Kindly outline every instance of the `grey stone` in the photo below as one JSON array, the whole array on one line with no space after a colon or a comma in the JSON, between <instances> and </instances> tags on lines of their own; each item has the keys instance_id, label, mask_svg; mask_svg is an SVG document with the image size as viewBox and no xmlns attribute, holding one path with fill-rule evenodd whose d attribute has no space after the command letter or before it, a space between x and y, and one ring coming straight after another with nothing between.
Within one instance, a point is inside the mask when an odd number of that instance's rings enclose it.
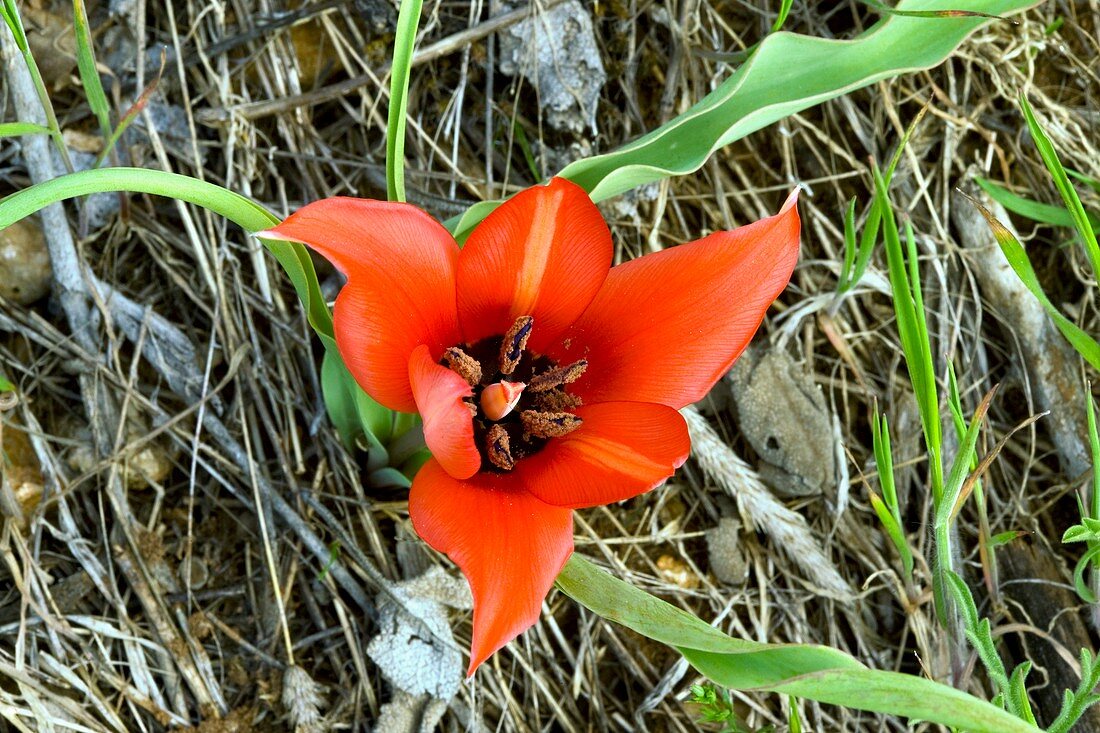
<instances>
[{"instance_id":1,"label":"grey stone","mask_svg":"<svg viewBox=\"0 0 1100 733\"><path fill-rule=\"evenodd\" d=\"M594 135L597 131L596 114L600 92L607 79L594 34L592 21L588 12L577 0L570 0L546 12L535 14L532 18L513 25L500 35L501 45L499 68L503 74L523 76L535 86L548 123L555 128L579 133L588 128Z\"/></svg>"},{"instance_id":2,"label":"grey stone","mask_svg":"<svg viewBox=\"0 0 1100 733\"><path fill-rule=\"evenodd\" d=\"M757 468L764 481L782 496L815 496L836 484L836 465L831 415L821 390L787 353L778 349L765 352L757 347L748 349L741 357L729 375L730 390L737 410L739 428L764 463Z\"/></svg>"}]
</instances>

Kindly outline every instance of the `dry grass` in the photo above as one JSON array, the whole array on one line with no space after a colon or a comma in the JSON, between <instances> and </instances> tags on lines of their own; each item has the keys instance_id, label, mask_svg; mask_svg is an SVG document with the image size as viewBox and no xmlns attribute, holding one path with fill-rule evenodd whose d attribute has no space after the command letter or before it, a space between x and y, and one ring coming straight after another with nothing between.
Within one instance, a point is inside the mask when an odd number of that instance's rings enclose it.
<instances>
[{"instance_id":1,"label":"dry grass","mask_svg":"<svg viewBox=\"0 0 1100 733\"><path fill-rule=\"evenodd\" d=\"M1 414L5 451L18 459L23 518L8 517L0 534L0 709L10 722L18 709L27 729L156 730L168 725L206 731L367 729L393 692L366 653L391 583L443 562L412 537L403 492L362 486L357 458L342 447L324 417L318 385L319 350L277 265L239 230L194 207L133 195L120 213L82 231L77 207L69 206L83 259L99 279L176 326L192 345L201 384L173 385L140 352L153 333L140 316L122 329L108 299L97 303L93 350L71 337L57 307L1 305L0 358L20 397ZM1013 330L988 303L956 236L954 191L970 164L1049 203L1056 200L1013 101L1027 89L1068 166L1100 178L1097 2L1056 1L978 33L944 67L869 88L784 121L722 151L698 173L661 185L631 206L605 206L623 259L771 214L794 183L803 183L804 255L793 281L757 340L785 347L823 390L846 456L847 506L836 488L785 503L857 596L850 604L819 596L814 576L695 464L650 496L577 515L577 549L609 565L616 574L748 639L829 643L879 668L929 672L986 695L987 682L935 622L930 596L903 586L894 554L866 500L871 463L869 417L876 401L889 414L911 542L928 556L928 501L917 419L878 254L862 287L829 315L842 244L841 214L849 198L869 199L869 156L884 161L922 105L931 105L898 169L894 198L917 230L938 370L952 358L969 409L995 383L1003 383L983 450L1037 410ZM128 100L152 78L161 45L170 59L156 98L176 111L179 124L129 138L121 160L199 176L239 190L280 212L333 193L384 197L385 64L396 12L385 0L318 2L290 13L267 0L136 2L109 16L105 2L91 9L101 59L114 74L116 99ZM486 21L489 3L425 3L422 44L439 43L436 56L415 69L410 97L409 198L441 218L533 183L514 123L523 129L545 174L575 150L612 150L702 97L729 69L711 53L742 50L772 23L771 1L613 0L590 6L609 79L599 100L599 136L564 134L545 125L531 86L487 69L500 49L492 35L463 32ZM593 616L554 592L541 623L494 658L450 703L442 725L451 730L696 730L696 712L684 700L695 675L669 650ZM1074 549L1059 545L1083 477L1070 470L1041 423L1014 436L985 479L990 529L1023 531L1055 561L1056 577L1013 577L978 556L977 512L965 511L960 528L964 567L1016 659L1044 641L1006 591L1014 584L1068 582ZM1095 282L1064 231L1020 223L1048 292L1092 334L1098 332ZM710 572L704 533L737 512L766 531L742 530L745 582L725 585ZM787 29L822 36L847 36L873 20L864 4L797 2ZM895 720L797 701L807 730L904 730ZM94 134L95 126L71 69L51 75L54 102L66 130ZM738 693L738 711L752 726L786 725L787 699ZM750 466L756 459L729 411L720 406L709 423ZM28 185L14 143L0 147L0 194ZM451 612L458 646L469 644L469 613ZM336 544L338 565L325 572L327 548ZM1044 31L1060 15L1066 22L1054 36ZM89 420L87 403L111 406ZM1083 416L1083 403L1057 408Z\"/></svg>"}]
</instances>

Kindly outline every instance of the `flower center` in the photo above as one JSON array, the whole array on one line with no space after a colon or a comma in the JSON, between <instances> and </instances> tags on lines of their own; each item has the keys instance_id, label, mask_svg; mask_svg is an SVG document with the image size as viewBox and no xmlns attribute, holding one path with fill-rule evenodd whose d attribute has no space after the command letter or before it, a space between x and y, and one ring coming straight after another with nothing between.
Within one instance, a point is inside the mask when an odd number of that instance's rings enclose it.
<instances>
[{"instance_id":1,"label":"flower center","mask_svg":"<svg viewBox=\"0 0 1100 733\"><path fill-rule=\"evenodd\" d=\"M440 362L460 375L473 389L473 396L466 401L473 416L475 440L482 457L482 469L500 472L512 471L518 461L539 451L553 438L565 435L580 427L582 420L571 411L582 404L580 398L569 393L568 386L581 377L587 368L586 359L562 365L542 355L527 352L526 347L535 322L531 316L521 316L504 335L446 349Z\"/></svg>"}]
</instances>

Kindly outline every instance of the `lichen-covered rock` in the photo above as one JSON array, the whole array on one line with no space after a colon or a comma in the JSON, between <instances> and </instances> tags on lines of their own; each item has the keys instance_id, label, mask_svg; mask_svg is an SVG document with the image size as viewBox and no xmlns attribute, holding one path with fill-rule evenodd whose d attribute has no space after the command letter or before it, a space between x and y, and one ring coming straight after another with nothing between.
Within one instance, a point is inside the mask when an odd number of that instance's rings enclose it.
<instances>
[{"instance_id":1,"label":"lichen-covered rock","mask_svg":"<svg viewBox=\"0 0 1100 733\"><path fill-rule=\"evenodd\" d=\"M547 122L555 128L579 133L588 130L597 133L596 114L600 92L607 79L595 37L589 11L576 0L569 0L549 11L535 14L529 19L516 24L501 33L500 69L503 74L524 76L535 87Z\"/></svg>"},{"instance_id":2,"label":"lichen-covered rock","mask_svg":"<svg viewBox=\"0 0 1100 733\"><path fill-rule=\"evenodd\" d=\"M446 612L446 607L469 608L473 605L465 581L450 576L437 566L418 577L397 584L378 597L379 632L368 645L367 653L394 687L414 697L426 695L446 702L455 695L462 680L462 656L454 642Z\"/></svg>"},{"instance_id":3,"label":"lichen-covered rock","mask_svg":"<svg viewBox=\"0 0 1100 733\"><path fill-rule=\"evenodd\" d=\"M32 219L23 219L0 231L0 296L21 305L30 305L49 293L52 276L52 270L46 242L39 223Z\"/></svg>"}]
</instances>

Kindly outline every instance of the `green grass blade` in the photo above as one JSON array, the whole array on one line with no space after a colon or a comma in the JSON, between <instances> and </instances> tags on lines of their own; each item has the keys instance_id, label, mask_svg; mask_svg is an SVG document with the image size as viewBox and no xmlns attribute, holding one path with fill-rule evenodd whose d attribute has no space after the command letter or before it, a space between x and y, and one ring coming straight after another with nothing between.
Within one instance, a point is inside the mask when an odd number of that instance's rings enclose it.
<instances>
[{"instance_id":1,"label":"green grass blade","mask_svg":"<svg viewBox=\"0 0 1100 733\"><path fill-rule=\"evenodd\" d=\"M98 72L84 0L73 0L73 10L75 27L77 64L80 76L89 106L99 123L104 140L111 138L112 128L110 117L110 107Z\"/></svg>"},{"instance_id":2,"label":"green grass blade","mask_svg":"<svg viewBox=\"0 0 1100 733\"><path fill-rule=\"evenodd\" d=\"M845 212L843 221L844 241L844 259L837 286L837 294L844 294L854 283L854 271L857 249L855 219L856 198L852 198Z\"/></svg>"},{"instance_id":3,"label":"green grass blade","mask_svg":"<svg viewBox=\"0 0 1100 733\"><path fill-rule=\"evenodd\" d=\"M1055 226L1066 227L1074 227L1075 223L1069 211L1063 207L1046 204L1020 196L993 182L977 176L974 181L994 200L998 202L1009 211L1035 221ZM1087 213L1090 222L1095 226L1100 220L1091 213Z\"/></svg>"},{"instance_id":4,"label":"green grass blade","mask_svg":"<svg viewBox=\"0 0 1100 733\"><path fill-rule=\"evenodd\" d=\"M1091 385L1090 383L1086 401L1086 415L1091 459L1093 465L1092 488L1089 506L1089 518L1094 519L1100 519L1100 434L1098 434L1094 402L1091 395Z\"/></svg>"},{"instance_id":5,"label":"green grass blade","mask_svg":"<svg viewBox=\"0 0 1100 733\"><path fill-rule=\"evenodd\" d=\"M50 134L51 130L47 127L32 123L22 122L12 122L10 123L0 123L0 138L37 134Z\"/></svg>"},{"instance_id":6,"label":"green grass blade","mask_svg":"<svg viewBox=\"0 0 1100 733\"><path fill-rule=\"evenodd\" d=\"M1023 246L1009 230L993 216L991 212L979 203L971 199L987 221L1007 261L1026 288L1032 293L1048 313L1060 331L1084 359L1096 369L1100 369L1100 344L1061 313L1050 301L1044 292Z\"/></svg>"},{"instance_id":7,"label":"green grass blade","mask_svg":"<svg viewBox=\"0 0 1100 733\"><path fill-rule=\"evenodd\" d=\"M766 37L752 57L695 106L657 129L614 152L573 162L558 174L579 183L598 202L650 182L695 171L718 149L795 113L886 78L939 65L973 32L990 21L985 18L971 17L931 20L890 16L853 40L831 40L779 31ZM1003 16L1015 13L1038 4L1037 0L967 0L969 10ZM491 204L475 207L446 224L461 239L493 208ZM958 0L903 0L896 9L908 11L948 11L959 5Z\"/></svg>"},{"instance_id":8,"label":"green grass blade","mask_svg":"<svg viewBox=\"0 0 1100 733\"><path fill-rule=\"evenodd\" d=\"M162 48L159 69L156 75L121 118L118 124L110 134L103 149L98 155L93 167L99 167L114 148L118 141L136 118L146 107L161 80L166 63L166 54Z\"/></svg>"},{"instance_id":9,"label":"green grass blade","mask_svg":"<svg viewBox=\"0 0 1100 733\"><path fill-rule=\"evenodd\" d=\"M787 19L793 5L793 0L782 0L781 5L776 20L773 24L771 30L773 33L781 30Z\"/></svg>"},{"instance_id":10,"label":"green grass blade","mask_svg":"<svg viewBox=\"0 0 1100 733\"><path fill-rule=\"evenodd\" d=\"M1025 94L1021 93L1020 102L1031 136L1048 170L1052 175L1056 187L1061 195L1074 224L1084 243L1087 255L1092 265L1094 278L1100 278L1100 248L1095 233L1078 195L1058 157L1054 146L1037 120Z\"/></svg>"},{"instance_id":11,"label":"green grass blade","mask_svg":"<svg viewBox=\"0 0 1100 733\"><path fill-rule=\"evenodd\" d=\"M1039 730L987 702L950 687L916 676L868 669L856 659L838 650L814 645L766 644L729 637L693 615L607 574L577 555L572 555L556 582L564 593L596 613L659 642L675 647L699 672L721 685L732 689L768 691L864 710L892 714L951 726L975 733L1035 733Z\"/></svg>"},{"instance_id":12,"label":"green grass blade","mask_svg":"<svg viewBox=\"0 0 1100 733\"><path fill-rule=\"evenodd\" d=\"M405 201L404 176L404 155L406 119L411 62L422 8L422 0L402 0L398 17L391 70L387 134L386 161L387 195L390 201Z\"/></svg>"},{"instance_id":13,"label":"green grass blade","mask_svg":"<svg viewBox=\"0 0 1100 733\"><path fill-rule=\"evenodd\" d=\"M943 492L942 443L938 395L930 343L924 314L918 275L915 248L910 230L907 237L908 263L906 259L887 190L888 183L877 169L873 168L876 189L875 204L880 213L884 245L899 334L907 368L918 404L929 460L934 504L939 505Z\"/></svg>"},{"instance_id":14,"label":"green grass blade","mask_svg":"<svg viewBox=\"0 0 1100 733\"><path fill-rule=\"evenodd\" d=\"M13 36L29 73L46 120L51 139L60 156L67 171L73 172L73 167L68 149L63 139L61 130L46 87L37 64L30 50L22 20L14 0L4 0L0 8L0 13Z\"/></svg>"}]
</instances>

